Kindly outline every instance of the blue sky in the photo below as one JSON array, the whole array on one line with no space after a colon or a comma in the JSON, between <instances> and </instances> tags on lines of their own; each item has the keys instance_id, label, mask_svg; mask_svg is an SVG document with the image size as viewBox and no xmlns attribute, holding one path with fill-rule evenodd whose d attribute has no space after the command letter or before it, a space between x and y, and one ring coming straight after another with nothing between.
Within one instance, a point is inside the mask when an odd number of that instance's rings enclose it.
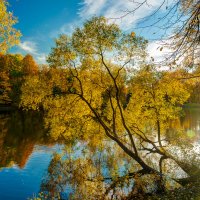
<instances>
[{"instance_id":1,"label":"blue sky","mask_svg":"<svg viewBox=\"0 0 200 200\"><path fill-rule=\"evenodd\" d=\"M78 0L69 1L65 0L9 0L10 5L9 8L10 11L13 11L14 15L17 17L19 22L16 27L22 31L21 45L11 50L15 52L19 52L24 54L29 53L34 55L38 62L44 62L44 58L46 54L50 51L50 49L53 44L53 38L57 37L58 34L62 32L67 32L67 26L66 30L62 29L64 25L72 22L77 16L77 11L80 6Z\"/></svg>"},{"instance_id":2,"label":"blue sky","mask_svg":"<svg viewBox=\"0 0 200 200\"><path fill-rule=\"evenodd\" d=\"M73 31L75 27L80 26L87 19L95 15L103 15L115 21L124 31L129 32L134 31L148 39L157 38L160 33L153 29L149 30L145 30L135 29L138 27L137 23L139 18L145 17L152 13L159 5L160 7L161 0L149 0L150 5L144 5L133 15L129 15L121 19L115 19L124 14L126 10L133 10L137 5L128 0L7 0L10 3L9 10L13 12L16 17L18 17L19 23L15 26L22 31L22 35L21 42L19 46L12 49L11 52L25 54L29 53L33 55L38 63L45 63L45 59L54 43L54 39L61 33L69 34ZM158 45L152 42L151 50L152 54L157 54L156 49ZM166 5L163 6L160 11L160 15L165 12ZM168 4L172 4L173 0L168 0ZM138 0L137 2L142 2L142 0Z\"/></svg>"}]
</instances>

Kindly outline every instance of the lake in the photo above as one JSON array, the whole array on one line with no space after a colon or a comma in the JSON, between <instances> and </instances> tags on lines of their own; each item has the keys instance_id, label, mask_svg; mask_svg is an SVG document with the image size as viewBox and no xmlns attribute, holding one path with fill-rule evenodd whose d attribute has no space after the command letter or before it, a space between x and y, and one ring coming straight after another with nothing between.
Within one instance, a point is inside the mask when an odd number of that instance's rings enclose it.
<instances>
[{"instance_id":1,"label":"lake","mask_svg":"<svg viewBox=\"0 0 200 200\"><path fill-rule=\"evenodd\" d=\"M41 190L41 185L42 181L46 175L50 163L54 154L62 151L63 147L62 141L56 142L48 136L48 132L45 131L43 125L43 120L41 115L36 113L14 112L8 114L0 115L0 200L25 200L34 196ZM200 143L200 107L194 108L185 108L185 115L177 122L175 126L181 126L193 141Z\"/></svg>"}]
</instances>

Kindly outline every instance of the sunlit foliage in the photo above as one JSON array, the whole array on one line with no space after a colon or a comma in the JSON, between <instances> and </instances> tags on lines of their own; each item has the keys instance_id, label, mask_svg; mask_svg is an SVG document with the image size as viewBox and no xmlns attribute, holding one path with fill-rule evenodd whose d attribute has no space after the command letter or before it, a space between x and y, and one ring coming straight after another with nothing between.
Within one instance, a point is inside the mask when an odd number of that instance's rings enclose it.
<instances>
[{"instance_id":1,"label":"sunlit foliage","mask_svg":"<svg viewBox=\"0 0 200 200\"><path fill-rule=\"evenodd\" d=\"M38 70L38 66L35 61L31 55L27 54L23 59L22 61L23 69L23 73L26 75L33 75L37 74Z\"/></svg>"},{"instance_id":2,"label":"sunlit foliage","mask_svg":"<svg viewBox=\"0 0 200 200\"><path fill-rule=\"evenodd\" d=\"M18 54L0 54L0 74L1 72L0 81L0 93L1 103L13 103L17 105L18 105L20 96L21 94L21 86L23 81L26 76L32 76L38 73L38 66L31 55L26 55L24 58L22 55Z\"/></svg>"},{"instance_id":3,"label":"sunlit foliage","mask_svg":"<svg viewBox=\"0 0 200 200\"><path fill-rule=\"evenodd\" d=\"M9 12L7 8L8 4L9 3L5 0L0 0L0 53L6 53L9 48L19 43L19 39L21 35L20 31L14 28L13 26L17 23L17 19L13 16L13 13Z\"/></svg>"},{"instance_id":4,"label":"sunlit foliage","mask_svg":"<svg viewBox=\"0 0 200 200\"><path fill-rule=\"evenodd\" d=\"M184 81L181 80L173 73L157 71L155 67L145 63L147 41L133 34L123 34L117 25L108 23L106 19L102 17L99 18L95 17L85 23L83 27L75 30L71 37L61 35L56 41L56 47L53 47L48 59L51 67L48 71L42 72L36 76L28 77L22 88L21 106L27 109L44 110L45 114L46 127L51 131L52 137L56 139L60 137L64 138L67 142L81 141L96 145L105 144L101 142L108 138L116 144L126 154L132 158L135 163L136 169L135 175L142 176L148 174L156 176L160 185L158 191L164 190L165 186L162 182L163 178L163 174L167 173L167 167L163 167L163 161L168 160L164 163L168 165L173 162L183 170L189 179L179 181L177 177L173 179L182 184L191 180L199 178L199 172L198 165L183 162L181 157L177 157L169 147L177 144L177 137L176 133L171 137L167 137L167 131L171 121L179 118L182 105L187 101L190 95ZM148 162L153 156L155 159L155 163ZM135 65L131 64L134 59Z\"/></svg>"}]
</instances>

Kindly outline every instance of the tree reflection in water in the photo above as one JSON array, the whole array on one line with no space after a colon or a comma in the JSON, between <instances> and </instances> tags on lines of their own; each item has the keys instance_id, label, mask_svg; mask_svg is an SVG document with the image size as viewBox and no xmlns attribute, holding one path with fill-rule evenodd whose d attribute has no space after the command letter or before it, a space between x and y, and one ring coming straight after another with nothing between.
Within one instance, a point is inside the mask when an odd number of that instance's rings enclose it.
<instances>
[{"instance_id":1,"label":"tree reflection in water","mask_svg":"<svg viewBox=\"0 0 200 200\"><path fill-rule=\"evenodd\" d=\"M175 196L169 193L166 199L191 199L191 196L199 196L199 181L194 179L193 185L182 187L177 181L178 177L180 182L186 176L171 159L163 160L162 169L163 174L162 179L154 174L148 174L140 168L138 164L129 157L116 145L105 139L100 144L99 140L95 141L91 138L87 145L84 139L81 143L71 144L67 144L65 149L62 154L55 154L48 168L48 171L41 184L41 191L42 199L68 199L144 199L160 197L160 193L174 190ZM0 161L1 167L8 167L16 163L20 168L24 167L27 160L33 149L36 144L45 145L52 145L56 143L46 137L42 121L42 115L37 113L25 113L18 112L8 116L1 116L0 125L1 129L0 150ZM194 142L198 140L198 136L191 137L186 134L186 137L181 140L173 146L169 146L168 150L186 162L196 165L198 164L198 157L192 157L193 155L189 153L194 146ZM188 128L195 131L198 127L198 114L191 119L192 114L172 124L170 131L172 134L172 127L175 135L181 134L183 136L182 132L187 132ZM156 164L160 157L153 155L147 155L144 153L143 155L150 166L154 166L155 169L160 170ZM185 154L180 155L178 148L185 149ZM196 125L194 127L191 122ZM166 136L170 137L170 133Z\"/></svg>"},{"instance_id":2,"label":"tree reflection in water","mask_svg":"<svg viewBox=\"0 0 200 200\"><path fill-rule=\"evenodd\" d=\"M41 113L31 112L23 112L19 111L4 115L0 115L0 167L11 167L12 165L16 165L21 168L24 168L29 157L32 153L35 145L47 145L47 146L55 144L55 141L46 136L43 124L43 118Z\"/></svg>"},{"instance_id":3,"label":"tree reflection in water","mask_svg":"<svg viewBox=\"0 0 200 200\"><path fill-rule=\"evenodd\" d=\"M45 194L47 198L64 199L180 199L180 200L196 198L197 200L200 196L200 191L199 180L194 179L192 185L181 187L181 180L185 180L186 175L176 164L173 160L167 159L160 160L164 163L160 166L156 166L157 161L161 158L154 155L143 155L147 160L149 165L153 166L158 169L160 167L163 174L162 179L154 174L146 174L145 171L140 168L138 164L129 157L124 152L120 150L118 146L106 140L104 140L101 145L91 141L88 143L78 143L75 145L67 145L62 155L55 154L49 166L48 172L41 185L41 193ZM174 121L168 131L167 137L170 137L170 132L176 135L185 133L185 137L178 141L174 146L170 145L168 149L172 153L184 161L194 165L194 171L199 162L199 158L194 155L194 148L198 146L198 133L193 137L186 135L188 129L187 124L190 124L190 129L196 129L196 124L199 120L199 114L191 112L188 116L188 110L186 110L186 116L177 121ZM176 181L178 177L180 182ZM195 127L191 124L195 123ZM180 153L182 150L182 156Z\"/></svg>"},{"instance_id":4,"label":"tree reflection in water","mask_svg":"<svg viewBox=\"0 0 200 200\"><path fill-rule=\"evenodd\" d=\"M139 167L140 166L118 148L118 146L113 143L108 145L107 140L100 146L103 148L78 143L72 146L67 146L62 154L55 154L48 168L48 172L41 185L41 194L48 199L56 198L57 199L61 198L66 199L98 199L143 199L160 198L162 193L168 194L167 192L172 190L179 191L181 188L179 183L174 179L182 173L184 172L179 169L177 165L173 165L172 161L166 163L162 166L164 171L162 179L155 174L151 174L147 173ZM154 157L148 157L148 165L155 165L158 158ZM196 190L199 187L196 187L192 195L200 195ZM176 194L170 198L176 199ZM188 192L185 199L187 199L190 194Z\"/></svg>"}]
</instances>

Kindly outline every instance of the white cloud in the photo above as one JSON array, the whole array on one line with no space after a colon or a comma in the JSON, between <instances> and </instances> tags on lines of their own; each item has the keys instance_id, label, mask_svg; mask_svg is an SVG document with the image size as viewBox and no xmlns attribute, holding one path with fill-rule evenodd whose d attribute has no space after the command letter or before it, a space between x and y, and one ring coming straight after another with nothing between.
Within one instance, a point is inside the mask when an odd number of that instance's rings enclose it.
<instances>
[{"instance_id":1,"label":"white cloud","mask_svg":"<svg viewBox=\"0 0 200 200\"><path fill-rule=\"evenodd\" d=\"M69 24L65 24L60 28L60 32L64 34L68 34L72 33L75 28L75 24L71 23Z\"/></svg>"},{"instance_id":2,"label":"white cloud","mask_svg":"<svg viewBox=\"0 0 200 200\"><path fill-rule=\"evenodd\" d=\"M92 0L83 0L82 7L80 10L79 15L81 18L86 19L92 16L97 15L102 15L113 20L118 24L119 24L122 29L127 30L134 27L138 21L140 19L146 17L152 13L154 11L161 5L163 1L155 0L149 0L147 5L145 2L140 8L139 4L145 1L143 0L138 0L134 2L130 0L100 0L96 1ZM127 15L123 17L127 12L128 11L133 11L136 9L134 13ZM169 5L174 2L172 1L174 0L168 0L170 1L166 1L168 6ZM166 9L166 4L160 8L161 12L165 7Z\"/></svg>"},{"instance_id":3,"label":"white cloud","mask_svg":"<svg viewBox=\"0 0 200 200\"><path fill-rule=\"evenodd\" d=\"M37 63L42 64L46 64L47 63L46 60L47 55L43 53L42 54L38 54L36 57Z\"/></svg>"},{"instance_id":4,"label":"white cloud","mask_svg":"<svg viewBox=\"0 0 200 200\"><path fill-rule=\"evenodd\" d=\"M59 29L55 30L54 30L49 34L50 38L54 38L58 37L59 34L66 34L71 35L76 27L79 27L86 20L92 17L93 16L104 16L110 20L110 22L112 22L116 23L124 30L128 30L131 28L133 28L140 19L148 16L157 9L161 5L164 0L147 0L148 4L144 3L141 7L139 7L139 2L140 3L144 2L144 0L138 0L134 2L133 0L96 0L98 1L92 0L81 0L80 7L79 11L78 12L79 19L76 18L75 20L69 23L63 24ZM168 6L173 3L174 0L168 0L160 9L161 11L165 9L167 4ZM121 17L124 16L127 12L128 11L132 11L135 9L137 10L134 13L126 15L125 17ZM138 6L139 8L137 9L136 9Z\"/></svg>"},{"instance_id":5,"label":"white cloud","mask_svg":"<svg viewBox=\"0 0 200 200\"><path fill-rule=\"evenodd\" d=\"M37 52L37 44L35 42L29 41L23 41L25 42L21 42L19 45L20 48L25 51L32 54L36 54Z\"/></svg>"},{"instance_id":6,"label":"white cloud","mask_svg":"<svg viewBox=\"0 0 200 200\"><path fill-rule=\"evenodd\" d=\"M169 48L165 45L166 43L166 41L153 41L155 42L150 42L147 48L147 51L149 55L149 57L153 57L156 63L163 61L168 57L171 52Z\"/></svg>"},{"instance_id":7,"label":"white cloud","mask_svg":"<svg viewBox=\"0 0 200 200\"><path fill-rule=\"evenodd\" d=\"M58 30L54 30L49 34L50 38L56 38L59 36L57 35L64 34L71 35L75 29L76 27L80 26L80 22L79 21L75 21L73 22L67 23L62 25Z\"/></svg>"},{"instance_id":8,"label":"white cloud","mask_svg":"<svg viewBox=\"0 0 200 200\"><path fill-rule=\"evenodd\" d=\"M170 58L172 54L173 50L169 48L171 47L169 46L170 42L171 41L167 40L162 41L158 40L156 41L150 42L147 48L148 58L148 59L151 63L152 60L154 64L157 65L158 69L163 70L169 70L170 68L169 63L173 61ZM153 61L152 59L153 57Z\"/></svg>"},{"instance_id":9,"label":"white cloud","mask_svg":"<svg viewBox=\"0 0 200 200\"><path fill-rule=\"evenodd\" d=\"M79 14L81 18L86 18L90 17L94 15L99 15L102 10L105 6L105 5L107 2L107 0L100 0L96 1L92 0L83 0L82 4L81 2L82 8L80 10Z\"/></svg>"},{"instance_id":10,"label":"white cloud","mask_svg":"<svg viewBox=\"0 0 200 200\"><path fill-rule=\"evenodd\" d=\"M38 64L46 64L46 54L44 53L40 53L37 47L38 46L36 42L30 41L26 40L28 41L24 41L22 42L18 45L20 49L26 52L27 53L29 53L33 55Z\"/></svg>"}]
</instances>

